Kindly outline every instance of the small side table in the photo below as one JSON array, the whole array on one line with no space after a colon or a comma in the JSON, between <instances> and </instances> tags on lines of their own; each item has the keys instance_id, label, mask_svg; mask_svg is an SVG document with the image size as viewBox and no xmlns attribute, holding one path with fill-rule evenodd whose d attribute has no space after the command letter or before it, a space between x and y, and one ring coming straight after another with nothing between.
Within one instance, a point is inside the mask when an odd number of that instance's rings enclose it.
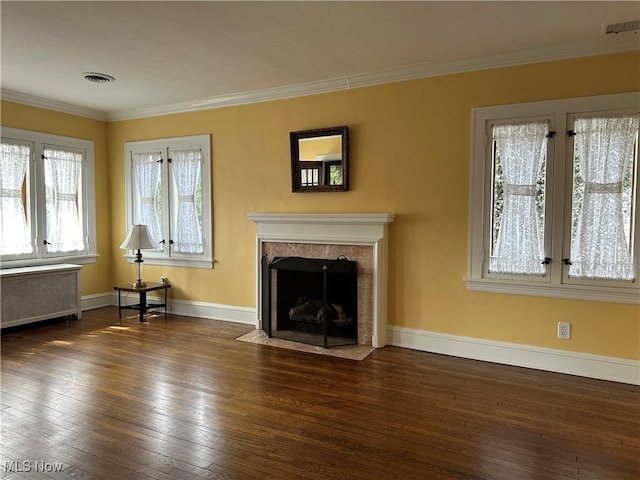
<instances>
[{"instance_id":1,"label":"small side table","mask_svg":"<svg viewBox=\"0 0 640 480\"><path fill-rule=\"evenodd\" d=\"M144 315L149 308L153 308L164 307L165 319L167 315L167 293L169 288L171 288L171 284L163 283L147 283L145 287L139 288L135 288L131 285L121 286L114 286L114 290L118 291L118 309L119 319L121 319L121 311L124 309L132 309L139 310L139 316L140 322L144 322ZM139 303L131 305L122 305L121 300L121 292L130 292L139 294ZM164 290L164 303L147 303L147 292L156 291L159 290Z\"/></svg>"}]
</instances>

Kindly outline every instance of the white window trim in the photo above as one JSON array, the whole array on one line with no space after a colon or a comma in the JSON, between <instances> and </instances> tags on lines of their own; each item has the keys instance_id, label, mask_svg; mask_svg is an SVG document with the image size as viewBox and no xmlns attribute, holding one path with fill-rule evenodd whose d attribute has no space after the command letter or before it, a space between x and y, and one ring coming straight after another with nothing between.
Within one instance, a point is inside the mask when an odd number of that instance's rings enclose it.
<instances>
[{"instance_id":1,"label":"white window trim","mask_svg":"<svg viewBox=\"0 0 640 480\"><path fill-rule=\"evenodd\" d=\"M97 250L96 229L94 149L94 142L89 140L30 131L8 127L0 127L0 134L2 138L17 140L33 144L32 158L30 162L30 169L34 169L36 156L42 152L45 145L84 151L84 165L82 190L83 206L82 210L86 252L79 254L46 254L39 244L44 226L41 215L37 215L37 210L44 208L38 197L42 197L42 192L32 192L30 202L32 225L32 231L38 232L35 242L34 254L27 257L3 260L0 268L24 267L28 266L64 264L68 263L77 264L83 264L96 263L98 256ZM31 187L37 189L42 189L43 179L39 177Z\"/></svg>"},{"instance_id":2,"label":"white window trim","mask_svg":"<svg viewBox=\"0 0 640 480\"><path fill-rule=\"evenodd\" d=\"M563 276L563 248L562 239L566 232L557 226L564 224L564 204L571 193L566 191L564 179L569 167L562 153L567 151L567 119L569 115L590 112L621 110L640 110L640 92L618 94L476 108L472 110L470 185L469 209L470 215L469 231L468 274L464 279L469 290L488 292L634 304L640 304L639 255L640 248L636 247L634 262L636 280L632 282L621 282L616 285L605 285L601 282L587 282L583 284L567 283ZM483 272L486 196L485 128L488 121L516 118L554 115L557 133L555 137L556 165L552 175L555 179L552 194L554 199L552 216L556 221L552 230L551 249L550 281L545 283L519 278L491 278ZM640 243L640 213L635 208L635 241ZM635 203L640 204L640 194Z\"/></svg>"},{"instance_id":3,"label":"white window trim","mask_svg":"<svg viewBox=\"0 0 640 480\"><path fill-rule=\"evenodd\" d=\"M202 208L203 218L202 222L203 242L204 251L202 255L193 255L176 253L170 256L164 253L157 253L150 251L143 251L144 264L151 265L172 266L209 269L213 268L212 208L211 171L211 138L210 134L167 138L129 142L125 143L125 178L126 232L134 222L133 177L131 163L131 154L135 151L155 149L163 151L165 156L168 148L174 148L196 146L203 148L203 162L201 174L202 181L201 190L203 203ZM130 264L135 260L134 251L128 251L124 255Z\"/></svg>"}]
</instances>

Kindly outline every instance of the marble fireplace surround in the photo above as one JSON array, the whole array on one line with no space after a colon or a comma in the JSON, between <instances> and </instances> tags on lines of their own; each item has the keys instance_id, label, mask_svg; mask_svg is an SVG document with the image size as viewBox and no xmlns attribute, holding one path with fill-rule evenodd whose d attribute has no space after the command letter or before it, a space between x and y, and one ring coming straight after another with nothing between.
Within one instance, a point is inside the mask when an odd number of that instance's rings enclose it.
<instances>
[{"instance_id":1,"label":"marble fireplace surround","mask_svg":"<svg viewBox=\"0 0 640 480\"><path fill-rule=\"evenodd\" d=\"M360 343L378 348L386 346L387 314L387 235L388 226L394 219L394 214L378 213L350 214L316 214L252 213L247 215L248 219L256 224L256 329L262 329L261 307L262 303L261 266L262 255L266 253L271 260L275 256L306 256L314 258L335 258L339 255L345 255L351 260L356 260L358 267L358 293L359 297L358 316L363 325L359 327ZM363 300L367 305L359 304Z\"/></svg>"}]
</instances>

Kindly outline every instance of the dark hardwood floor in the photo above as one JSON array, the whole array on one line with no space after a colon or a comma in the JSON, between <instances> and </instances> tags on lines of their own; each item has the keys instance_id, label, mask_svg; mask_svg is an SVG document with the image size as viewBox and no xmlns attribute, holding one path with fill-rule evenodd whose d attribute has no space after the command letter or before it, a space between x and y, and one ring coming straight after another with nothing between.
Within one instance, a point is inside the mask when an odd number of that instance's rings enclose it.
<instances>
[{"instance_id":1,"label":"dark hardwood floor","mask_svg":"<svg viewBox=\"0 0 640 480\"><path fill-rule=\"evenodd\" d=\"M360 362L235 341L236 337L252 330L251 326L177 316L155 318L145 325L130 317L118 325L116 307L84 312L82 321L51 324L3 334L1 357L1 466L3 479L197 479L416 479L459 479L533 480L572 479L635 480L640 479L640 388L633 386L461 359L392 347L381 348Z\"/></svg>"}]
</instances>

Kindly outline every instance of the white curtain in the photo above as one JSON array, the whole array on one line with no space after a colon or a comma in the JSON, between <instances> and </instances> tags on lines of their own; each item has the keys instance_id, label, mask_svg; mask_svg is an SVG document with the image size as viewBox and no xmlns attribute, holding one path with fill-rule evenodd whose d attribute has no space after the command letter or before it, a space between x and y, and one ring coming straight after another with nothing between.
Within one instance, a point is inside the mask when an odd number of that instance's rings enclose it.
<instances>
[{"instance_id":1,"label":"white curtain","mask_svg":"<svg viewBox=\"0 0 640 480\"><path fill-rule=\"evenodd\" d=\"M156 250L162 250L161 242L163 237L160 221L161 213L159 209L157 197L160 189L161 171L161 164L162 156L160 152L146 152L144 153L132 153L132 159L135 173L139 199L137 223L147 225L151 236L154 241L158 246Z\"/></svg>"},{"instance_id":2,"label":"white curtain","mask_svg":"<svg viewBox=\"0 0 640 480\"><path fill-rule=\"evenodd\" d=\"M586 117L576 118L574 125L575 136L574 161L580 162L580 167L584 181L584 192L576 230L572 243L570 277L579 278L632 280L633 276L633 263L629 242L630 231L625 233L623 211L623 174L633 160L634 144L638 129L638 116L628 115L601 115L596 117Z\"/></svg>"},{"instance_id":3,"label":"white curtain","mask_svg":"<svg viewBox=\"0 0 640 480\"><path fill-rule=\"evenodd\" d=\"M5 143L1 143L0 158L0 254L4 255L23 254L30 254L33 250L27 217L27 209L23 199L23 194L28 195L28 191L23 193L23 186L26 178L26 174L31 153L31 149L28 145Z\"/></svg>"},{"instance_id":4,"label":"white curtain","mask_svg":"<svg viewBox=\"0 0 640 480\"><path fill-rule=\"evenodd\" d=\"M493 137L495 142L496 154L500 158L504 176L504 201L501 219L496 241L489 264L489 272L496 273L530 275L543 275L546 267L541 263L544 257L543 230L536 212L535 198L537 180L546 157L546 137L549 130L547 122L529 122L506 125L493 126Z\"/></svg>"},{"instance_id":5,"label":"white curtain","mask_svg":"<svg viewBox=\"0 0 640 480\"><path fill-rule=\"evenodd\" d=\"M78 152L58 150L46 146L44 150L46 197L46 203L47 213L46 217L47 229L47 251L53 253L83 251L85 247L83 236L83 224L78 207L80 180L83 159L83 155Z\"/></svg>"},{"instance_id":6,"label":"white curtain","mask_svg":"<svg viewBox=\"0 0 640 480\"><path fill-rule=\"evenodd\" d=\"M201 220L198 214L196 202L196 194L200 184L201 165L203 158L201 149L182 149L171 151L170 155L177 195L177 213L173 235L174 242L172 246L173 251L181 253L199 254L203 253L203 242Z\"/></svg>"}]
</instances>

